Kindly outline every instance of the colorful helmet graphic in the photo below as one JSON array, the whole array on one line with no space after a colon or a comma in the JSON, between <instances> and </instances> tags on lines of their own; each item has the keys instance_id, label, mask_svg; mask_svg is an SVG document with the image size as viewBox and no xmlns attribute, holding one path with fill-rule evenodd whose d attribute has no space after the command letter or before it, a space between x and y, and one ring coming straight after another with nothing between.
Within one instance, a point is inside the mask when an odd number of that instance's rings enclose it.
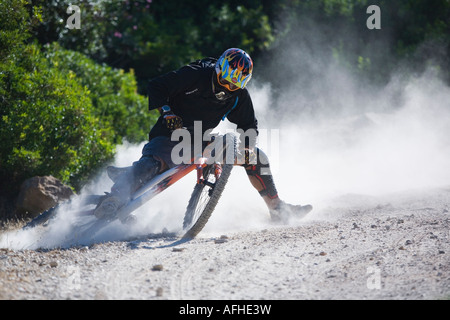
<instances>
[{"instance_id":1,"label":"colorful helmet graphic","mask_svg":"<svg viewBox=\"0 0 450 320\"><path fill-rule=\"evenodd\" d=\"M218 83L230 91L234 91L238 89L243 89L249 81L251 79L253 67L253 62L249 55L241 49L235 48L230 48L223 53L217 61L215 66Z\"/></svg>"}]
</instances>

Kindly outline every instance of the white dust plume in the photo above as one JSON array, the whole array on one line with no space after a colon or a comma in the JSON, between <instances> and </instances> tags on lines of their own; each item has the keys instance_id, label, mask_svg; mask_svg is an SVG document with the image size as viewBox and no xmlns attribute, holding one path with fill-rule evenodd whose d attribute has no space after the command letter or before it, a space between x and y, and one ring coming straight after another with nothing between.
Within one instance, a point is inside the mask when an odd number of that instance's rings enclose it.
<instances>
[{"instance_id":1,"label":"white dust plume","mask_svg":"<svg viewBox=\"0 0 450 320\"><path fill-rule=\"evenodd\" d=\"M359 79L334 61L317 60L313 51L297 47L285 51L280 63L292 60L292 56L305 62L289 65L299 75L289 85L275 92L270 85L259 83L256 76L249 88L260 129L265 135L260 138L259 145L269 156L276 185L281 199L294 204L313 204L312 218L334 198L346 194L380 195L406 190L448 186L450 181L450 88L429 69L420 76L408 77L394 71L388 84L382 87L361 84ZM243 168L235 167L217 207L205 228L199 236L215 236L243 230L262 229L270 226L268 209L256 190L252 187ZM137 211L138 223L136 227L128 227L117 222L96 234L96 241L113 241L166 232L178 232L182 226L183 216L195 183L195 176L190 174L166 190ZM78 243L67 242L67 237L72 232L70 210L63 207L60 217L54 221L46 233L41 233L34 229L3 234L0 239L0 246L18 249L46 247L72 246ZM140 158L143 144L135 145L126 143L118 148L113 166L128 166ZM110 190L112 183L103 171L97 179L83 189L82 194L94 193L99 194ZM221 132L235 126L225 121L217 129ZM308 64L313 71L302 77L302 68Z\"/></svg>"}]
</instances>

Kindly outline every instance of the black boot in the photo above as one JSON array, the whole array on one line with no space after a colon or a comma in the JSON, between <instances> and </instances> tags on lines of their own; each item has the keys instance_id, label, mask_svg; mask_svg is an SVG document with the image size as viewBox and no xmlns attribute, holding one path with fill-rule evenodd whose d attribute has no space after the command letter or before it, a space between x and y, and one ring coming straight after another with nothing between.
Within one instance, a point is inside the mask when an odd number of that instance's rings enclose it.
<instances>
[{"instance_id":1,"label":"black boot","mask_svg":"<svg viewBox=\"0 0 450 320\"><path fill-rule=\"evenodd\" d=\"M106 169L108 177L115 183L116 183L119 177L123 174L131 174L132 166L126 167L122 167L108 166Z\"/></svg>"},{"instance_id":2,"label":"black boot","mask_svg":"<svg viewBox=\"0 0 450 320\"><path fill-rule=\"evenodd\" d=\"M295 205L289 204L283 201L280 201L276 208L270 210L270 214L272 221L276 222L287 223L290 218L303 218L313 209L311 205Z\"/></svg>"},{"instance_id":3,"label":"black boot","mask_svg":"<svg viewBox=\"0 0 450 320\"><path fill-rule=\"evenodd\" d=\"M129 200L133 192L134 192L140 187L159 173L161 167L161 163L152 157L143 157L138 161L134 162L133 166L125 168L116 168L112 170L108 174L115 183L111 189L111 193L98 205L94 212L95 216L100 219L105 219L114 217L118 209L125 205ZM116 176L115 173L121 173Z\"/></svg>"}]
</instances>

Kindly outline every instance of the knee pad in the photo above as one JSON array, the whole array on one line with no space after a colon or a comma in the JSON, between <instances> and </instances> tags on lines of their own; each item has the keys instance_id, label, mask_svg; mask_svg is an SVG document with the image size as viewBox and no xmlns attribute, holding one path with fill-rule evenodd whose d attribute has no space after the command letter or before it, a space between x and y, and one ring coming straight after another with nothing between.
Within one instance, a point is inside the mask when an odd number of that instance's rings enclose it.
<instances>
[{"instance_id":1,"label":"knee pad","mask_svg":"<svg viewBox=\"0 0 450 320\"><path fill-rule=\"evenodd\" d=\"M278 193L276 189L272 174L271 174L269 162L267 155L263 151L258 148L254 148L257 155L257 159L256 164L245 164L243 165L246 170L248 176L252 176L258 179L260 183L264 190L259 191L261 196L268 196L271 198L278 198Z\"/></svg>"}]
</instances>

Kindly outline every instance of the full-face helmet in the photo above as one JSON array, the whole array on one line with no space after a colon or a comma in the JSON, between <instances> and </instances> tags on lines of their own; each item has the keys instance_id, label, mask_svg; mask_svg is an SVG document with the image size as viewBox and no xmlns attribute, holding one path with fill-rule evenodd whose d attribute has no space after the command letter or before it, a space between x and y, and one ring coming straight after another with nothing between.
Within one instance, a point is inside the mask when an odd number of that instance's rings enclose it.
<instances>
[{"instance_id":1,"label":"full-face helmet","mask_svg":"<svg viewBox=\"0 0 450 320\"><path fill-rule=\"evenodd\" d=\"M253 62L249 55L244 50L236 48L230 48L225 51L216 62L215 71L217 78L217 83L228 91L235 91L239 89L243 89L251 79L253 67Z\"/></svg>"}]
</instances>

